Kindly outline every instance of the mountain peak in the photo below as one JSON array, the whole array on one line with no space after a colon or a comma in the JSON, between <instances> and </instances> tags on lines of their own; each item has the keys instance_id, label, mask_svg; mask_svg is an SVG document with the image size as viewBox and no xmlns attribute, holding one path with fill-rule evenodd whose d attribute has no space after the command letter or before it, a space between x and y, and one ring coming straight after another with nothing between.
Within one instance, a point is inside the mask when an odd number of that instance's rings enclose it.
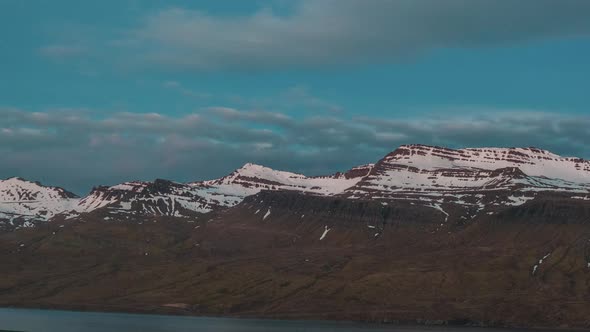
<instances>
[{"instance_id":1,"label":"mountain peak","mask_svg":"<svg viewBox=\"0 0 590 332\"><path fill-rule=\"evenodd\" d=\"M430 146L418 144L403 145L389 154L379 162L379 167L390 167L394 165L410 167L423 170L473 168L487 170L516 167L521 169L527 176L542 176L580 183L590 183L590 162L579 158L565 158L546 150L532 147L524 148L474 148L454 149L436 146Z\"/></svg>"},{"instance_id":2,"label":"mountain peak","mask_svg":"<svg viewBox=\"0 0 590 332\"><path fill-rule=\"evenodd\" d=\"M31 181L21 177L10 177L3 180L0 180L1 181L8 183L20 183L24 182L29 183L33 183L38 185L42 185L40 183L35 181Z\"/></svg>"},{"instance_id":3,"label":"mountain peak","mask_svg":"<svg viewBox=\"0 0 590 332\"><path fill-rule=\"evenodd\" d=\"M246 163L241 167L235 170L235 172L239 173L250 172L272 171L274 171L273 169L259 164L251 163Z\"/></svg>"},{"instance_id":4,"label":"mountain peak","mask_svg":"<svg viewBox=\"0 0 590 332\"><path fill-rule=\"evenodd\" d=\"M18 190L21 192L51 192L60 197L65 198L76 198L76 195L60 187L47 186L37 181L33 181L20 177L11 177L0 181L0 190L3 192L7 192L10 190Z\"/></svg>"},{"instance_id":5,"label":"mountain peak","mask_svg":"<svg viewBox=\"0 0 590 332\"><path fill-rule=\"evenodd\" d=\"M268 168L262 165L249 162L247 163L245 163L240 169L257 168Z\"/></svg>"},{"instance_id":6,"label":"mountain peak","mask_svg":"<svg viewBox=\"0 0 590 332\"><path fill-rule=\"evenodd\" d=\"M54 187L44 186L38 182L33 182L17 177L13 177L4 180L0 180L0 221L5 220L13 221L18 219L30 222L36 222L42 220L47 220L57 214L72 208L77 201L77 196L59 187Z\"/></svg>"}]
</instances>

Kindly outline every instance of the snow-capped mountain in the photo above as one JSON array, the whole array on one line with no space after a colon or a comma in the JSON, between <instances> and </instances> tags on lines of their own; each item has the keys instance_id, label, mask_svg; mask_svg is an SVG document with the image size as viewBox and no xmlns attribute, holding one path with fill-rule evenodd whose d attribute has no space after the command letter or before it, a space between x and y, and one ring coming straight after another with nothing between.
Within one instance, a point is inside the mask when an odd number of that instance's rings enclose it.
<instances>
[{"instance_id":1,"label":"snow-capped mountain","mask_svg":"<svg viewBox=\"0 0 590 332\"><path fill-rule=\"evenodd\" d=\"M235 206L248 196L254 195L263 190L288 190L317 195L335 195L354 185L370 172L372 165L357 167L345 173L340 173L323 177L309 177L299 174L281 171L277 171L267 167L249 163L220 179L185 184L162 180L157 180L153 182L128 182L109 187L104 186L96 188L87 196L82 199L75 208L77 213L89 212L102 208L106 208L115 213L134 213L144 215L189 216L198 213L206 213L217 209Z\"/></svg>"},{"instance_id":2,"label":"snow-capped mountain","mask_svg":"<svg viewBox=\"0 0 590 332\"><path fill-rule=\"evenodd\" d=\"M47 220L59 213L74 208L78 202L77 196L59 187L48 187L35 182L28 181L24 179L15 177L0 181L0 224L4 225L8 224L20 227L32 226L35 222Z\"/></svg>"},{"instance_id":3,"label":"snow-capped mountain","mask_svg":"<svg viewBox=\"0 0 590 332\"><path fill-rule=\"evenodd\" d=\"M361 180L364 176L368 175L373 166L372 164L356 167L345 173L338 173L328 176L308 177L304 175L288 172L274 170L270 168L249 163L241 168L222 178L215 180L193 183L196 187L206 187L210 188L210 192L218 193L224 195L241 198L255 194L263 190L288 190L299 191L305 193L321 195L335 195L354 185Z\"/></svg>"},{"instance_id":4,"label":"snow-capped mountain","mask_svg":"<svg viewBox=\"0 0 590 332\"><path fill-rule=\"evenodd\" d=\"M533 148L505 148L453 149L421 145L404 145L387 155L375 165L369 175L344 192L343 196L354 199L391 200L409 200L424 203L453 203L476 207L481 210L490 205L497 206L518 205L532 199L542 192L558 192L573 195L588 194L590 190L590 162L577 158L564 158L544 150Z\"/></svg>"},{"instance_id":5,"label":"snow-capped mountain","mask_svg":"<svg viewBox=\"0 0 590 332\"><path fill-rule=\"evenodd\" d=\"M0 181L0 219L10 222L14 220L47 220L59 214L69 219L90 212L103 209L110 213L140 216L148 215L186 217L233 207L249 196L255 195L261 191L295 191L306 195L323 196L334 196L348 199L381 201L386 204L391 201L409 201L416 205L439 209L451 204L473 217L477 213L493 211L503 207L519 205L547 193L588 201L590 196L590 162L579 158L565 158L544 150L533 148L485 148L453 149L421 145L404 145L390 153L376 163L356 167L346 172L325 176L310 177L305 175L282 171L249 163L220 179L188 183L178 183L166 180L156 180L152 182L134 181L112 186L99 186L82 199L60 188L49 187L16 178Z\"/></svg>"},{"instance_id":6,"label":"snow-capped mountain","mask_svg":"<svg viewBox=\"0 0 590 332\"><path fill-rule=\"evenodd\" d=\"M98 187L92 190L90 194L80 200L75 209L79 213L90 212L102 208L108 208L114 212L127 213L132 213L142 215L151 215L184 216L193 214L196 212L207 212L212 210L214 201L205 199L202 194L200 189L190 185L178 183L166 180L158 179L152 182L142 182L140 181L128 182L109 187L105 186Z\"/></svg>"},{"instance_id":7,"label":"snow-capped mountain","mask_svg":"<svg viewBox=\"0 0 590 332\"><path fill-rule=\"evenodd\" d=\"M565 158L545 150L534 148L479 148L453 149L415 144L417 145L404 145L395 150L380 161L380 165L403 165L414 168L431 170L442 169L476 169L493 170L505 168L518 168L528 176L540 176L580 183L590 183L590 161L577 158Z\"/></svg>"}]
</instances>

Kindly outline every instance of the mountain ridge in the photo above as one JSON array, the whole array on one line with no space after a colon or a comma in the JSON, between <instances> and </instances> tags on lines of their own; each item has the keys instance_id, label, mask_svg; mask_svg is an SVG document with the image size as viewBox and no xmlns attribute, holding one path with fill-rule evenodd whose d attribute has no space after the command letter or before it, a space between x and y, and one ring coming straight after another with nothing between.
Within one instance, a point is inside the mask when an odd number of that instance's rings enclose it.
<instances>
[{"instance_id":1,"label":"mountain ridge","mask_svg":"<svg viewBox=\"0 0 590 332\"><path fill-rule=\"evenodd\" d=\"M590 161L574 157L563 157L538 148L472 148L456 149L418 144L409 144L400 146L376 162L354 167L349 170L324 176L311 176L278 170L248 162L226 176L217 179L184 183L161 179L150 181L130 181L111 186L97 186L86 196L80 198L60 187L49 187L20 178L9 178L0 182L0 219L5 223L46 221L61 214L68 220L99 209L110 209L115 213L144 215L161 215L186 218L236 206L246 198L264 190L275 191L293 191L308 195L330 196L355 199L384 201L411 201L428 207L452 204L471 211L475 208L478 214L495 210L497 206L516 206L533 199L541 192L565 193L573 197L586 197L590 192ZM27 199L17 202L13 200L15 193ZM43 199L34 200L35 196Z\"/></svg>"}]
</instances>

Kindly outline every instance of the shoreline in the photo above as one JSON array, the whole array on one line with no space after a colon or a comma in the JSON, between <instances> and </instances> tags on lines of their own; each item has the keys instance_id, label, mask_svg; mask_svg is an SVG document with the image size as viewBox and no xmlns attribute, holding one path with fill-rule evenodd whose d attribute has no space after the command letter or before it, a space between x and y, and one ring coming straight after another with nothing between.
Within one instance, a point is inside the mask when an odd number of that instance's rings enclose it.
<instances>
[{"instance_id":1,"label":"shoreline","mask_svg":"<svg viewBox=\"0 0 590 332\"><path fill-rule=\"evenodd\" d=\"M503 322L479 322L466 319L462 320L441 320L421 319L413 320L385 319L381 320L359 319L336 319L330 314L317 315L304 313L291 315L283 315L231 314L202 313L162 306L153 306L145 309L116 306L86 304L82 305L39 305L0 305L0 310L30 310L98 314L144 315L168 317L178 317L212 319L228 319L258 321L311 322L356 325L379 326L389 326L411 330L420 329L467 329L472 328L490 330L504 330L508 329L526 331L590 331L590 328L572 327L524 326L507 324Z\"/></svg>"}]
</instances>

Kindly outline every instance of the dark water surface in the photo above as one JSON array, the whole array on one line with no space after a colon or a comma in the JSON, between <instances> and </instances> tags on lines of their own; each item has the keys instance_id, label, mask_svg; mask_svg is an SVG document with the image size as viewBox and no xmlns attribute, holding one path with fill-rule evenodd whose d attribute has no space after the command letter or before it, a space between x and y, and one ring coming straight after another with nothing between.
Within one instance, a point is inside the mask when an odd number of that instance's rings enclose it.
<instances>
[{"instance_id":1,"label":"dark water surface","mask_svg":"<svg viewBox=\"0 0 590 332\"><path fill-rule=\"evenodd\" d=\"M395 327L395 326L349 323L306 321L290 321L191 317L177 316L145 315L113 313L76 312L64 311L17 309L0 309L0 331L47 332L155 332L177 332L200 331L225 332L328 332L396 331L415 332L459 331L461 332L480 331L490 332L495 330L489 329L483 330L479 329L463 328Z\"/></svg>"}]
</instances>

